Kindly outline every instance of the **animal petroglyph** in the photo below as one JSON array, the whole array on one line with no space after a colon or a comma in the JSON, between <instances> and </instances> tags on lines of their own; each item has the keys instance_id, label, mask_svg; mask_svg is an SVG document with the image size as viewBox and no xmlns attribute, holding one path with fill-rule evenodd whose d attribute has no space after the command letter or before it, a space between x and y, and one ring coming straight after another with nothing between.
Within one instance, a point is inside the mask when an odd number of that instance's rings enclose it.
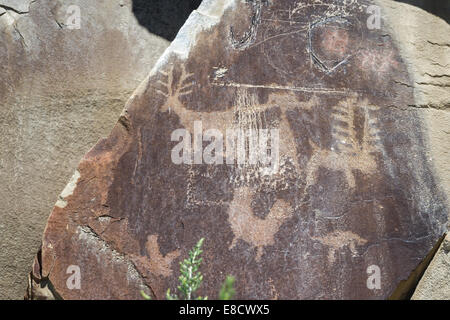
<instances>
[{"instance_id":1,"label":"animal petroglyph","mask_svg":"<svg viewBox=\"0 0 450 320\"><path fill-rule=\"evenodd\" d=\"M192 93L192 88L194 84L188 82L193 74L187 72L184 65L182 65L180 79L176 82L174 74L174 68L172 65L168 72L159 71L167 81L163 81L159 80L158 83L164 87L167 93L157 89L157 93L161 94L167 99L160 109L163 112L174 112L179 118L181 123L191 134L194 133L194 121L201 121L203 130L216 129L225 134L228 129L255 130L267 128L267 123L264 118L265 112L269 109L279 106L281 110L281 118L276 125L280 132L280 155L291 158L294 165L298 166L294 137L285 113L286 109L299 107L294 98L289 98L290 94L284 94L288 97L282 100L287 101L289 105L282 105L278 102L274 106L274 99L265 104L259 104L255 95L250 93L246 88L238 88L235 101L234 106L225 111L205 112L201 112L187 109L180 100L181 97ZM316 97L310 102L303 105L309 109L311 103L316 103Z\"/></svg>"},{"instance_id":2,"label":"animal petroglyph","mask_svg":"<svg viewBox=\"0 0 450 320\"><path fill-rule=\"evenodd\" d=\"M288 220L293 214L293 210L291 210L290 205L280 198L275 202L267 216L263 219L254 215L251 207L252 191L246 186L235 191L234 198L230 205L228 213L229 215L228 219L234 234L234 238L230 246L230 250L236 246L238 240L240 239L248 243L257 248L256 260L259 261L262 256L264 246L275 245L275 236L282 224Z\"/></svg>"},{"instance_id":3,"label":"animal petroglyph","mask_svg":"<svg viewBox=\"0 0 450 320\"><path fill-rule=\"evenodd\" d=\"M173 272L171 268L171 265L174 260L179 257L181 251L176 250L167 254L164 257L161 253L158 243L158 235L149 235L147 239L146 246L146 250L149 257L139 257L137 260L141 263L153 274L157 276L167 277L171 276Z\"/></svg>"},{"instance_id":4,"label":"animal petroglyph","mask_svg":"<svg viewBox=\"0 0 450 320\"><path fill-rule=\"evenodd\" d=\"M167 80L165 81L158 80L158 83L164 87L166 92L157 89L156 92L167 98L165 102L160 109L163 112L175 113L179 118L182 126L192 134L194 131L194 121L201 121L204 130L213 128L221 130L222 133L225 133L226 129L230 127L233 121L234 113L232 109L224 111L208 112L200 112L187 109L180 100L181 97L192 94L194 83L189 81L193 75L192 73L187 73L184 65L181 65L181 74L178 82L175 78L174 73L174 66L172 65L167 72L159 71L159 73Z\"/></svg>"},{"instance_id":5,"label":"animal petroglyph","mask_svg":"<svg viewBox=\"0 0 450 320\"><path fill-rule=\"evenodd\" d=\"M332 264L334 263L336 259L335 254L344 247L348 246L353 256L359 255L358 254L356 247L365 245L367 242L367 240L362 238L358 235L352 232L348 231L337 231L328 234L323 237L312 237L312 239L318 241L324 245L329 246L328 259L329 263Z\"/></svg>"}]
</instances>

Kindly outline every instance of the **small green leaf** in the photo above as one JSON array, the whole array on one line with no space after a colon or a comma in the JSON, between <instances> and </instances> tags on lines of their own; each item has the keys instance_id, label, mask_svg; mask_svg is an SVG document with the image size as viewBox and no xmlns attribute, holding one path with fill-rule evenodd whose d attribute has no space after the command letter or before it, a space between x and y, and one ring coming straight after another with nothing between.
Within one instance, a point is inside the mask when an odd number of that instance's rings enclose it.
<instances>
[{"instance_id":1,"label":"small green leaf","mask_svg":"<svg viewBox=\"0 0 450 320\"><path fill-rule=\"evenodd\" d=\"M141 293L140 291L142 297L146 300L151 300L151 297L148 295L142 290L141 289Z\"/></svg>"},{"instance_id":2,"label":"small green leaf","mask_svg":"<svg viewBox=\"0 0 450 320\"><path fill-rule=\"evenodd\" d=\"M178 300L178 297L175 295L172 296L170 293L170 289L168 289L166 293L166 299L169 300Z\"/></svg>"},{"instance_id":3,"label":"small green leaf","mask_svg":"<svg viewBox=\"0 0 450 320\"><path fill-rule=\"evenodd\" d=\"M180 262L180 269L179 284L177 288L181 294L181 297L185 300L208 300L207 296L203 297L199 296L195 298L195 293L201 285L203 280L203 276L199 270L203 259L199 256L204 252L201 249L205 238L201 238L194 247L188 254L188 258ZM227 277L219 293L219 300L229 300L233 299L235 293L234 284L236 279L232 276L227 276ZM172 295L169 288L166 293L166 300L179 300L179 298L176 294ZM141 290L141 295L147 300L151 300L151 297Z\"/></svg>"},{"instance_id":4,"label":"small green leaf","mask_svg":"<svg viewBox=\"0 0 450 320\"><path fill-rule=\"evenodd\" d=\"M203 277L199 271L200 266L203 259L199 257L203 251L201 249L205 238L201 238L197 243L192 250L189 251L188 256L189 258L183 260L180 264L180 269L179 284L178 289L181 293L184 300L190 300L194 298L195 293L198 289L203 281ZM169 291L166 298L174 298L174 296L171 296Z\"/></svg>"},{"instance_id":5,"label":"small green leaf","mask_svg":"<svg viewBox=\"0 0 450 320\"><path fill-rule=\"evenodd\" d=\"M229 300L233 299L234 295L235 295L235 291L234 287L235 279L233 276L227 276L227 277L224 283L223 284L219 294L219 300Z\"/></svg>"}]
</instances>

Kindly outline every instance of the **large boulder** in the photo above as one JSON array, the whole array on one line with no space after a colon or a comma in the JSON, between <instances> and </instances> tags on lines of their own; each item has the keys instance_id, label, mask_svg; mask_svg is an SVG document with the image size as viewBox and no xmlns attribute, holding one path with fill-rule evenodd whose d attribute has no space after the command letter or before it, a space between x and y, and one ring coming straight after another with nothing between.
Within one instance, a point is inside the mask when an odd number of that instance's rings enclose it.
<instances>
[{"instance_id":1,"label":"large boulder","mask_svg":"<svg viewBox=\"0 0 450 320\"><path fill-rule=\"evenodd\" d=\"M378 299L406 297L411 290L403 284L417 281L411 278L447 229L448 209L445 169L437 167L444 162L443 146L448 140L438 140L446 120L436 128L430 128L431 119L437 115L430 110L448 115L448 91L438 89L449 85L445 74L449 31L447 25L417 9L387 1L324 1L205 0L188 20L147 78L133 94L111 134L86 154L53 210L44 233L42 248L34 263L30 286L30 296L70 299L137 299L142 289L154 298L164 298L167 288L176 288L179 263L198 239L205 237L203 272L205 280L200 294L216 297L218 288L228 273L236 276L237 298L272 299ZM408 32L396 26L396 10L424 16L440 26L442 33L408 40ZM254 152L268 143L263 138L269 131L270 155ZM422 50L419 57L408 51L412 40ZM429 65L415 65L429 51ZM378 8L383 18L379 29L376 23ZM431 77L421 81L421 71L428 71ZM439 97L427 94L430 87L439 92Z\"/></svg>"},{"instance_id":2,"label":"large boulder","mask_svg":"<svg viewBox=\"0 0 450 320\"><path fill-rule=\"evenodd\" d=\"M151 34L139 24L133 14L131 0L76 0L72 1L52 0L0 0L0 138L0 180L2 184L0 188L0 299L22 299L30 263L39 247L46 221L59 193L64 187L83 155L102 137L108 135L118 118L126 100L151 69L153 65L170 43L164 39ZM79 30L77 23L77 9L74 5L78 6L80 21Z\"/></svg>"}]
</instances>

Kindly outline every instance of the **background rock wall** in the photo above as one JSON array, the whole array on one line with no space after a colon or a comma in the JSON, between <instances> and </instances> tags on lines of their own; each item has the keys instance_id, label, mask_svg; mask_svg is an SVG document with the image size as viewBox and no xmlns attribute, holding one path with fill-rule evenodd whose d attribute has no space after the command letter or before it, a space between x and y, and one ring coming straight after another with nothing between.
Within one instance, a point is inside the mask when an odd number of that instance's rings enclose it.
<instances>
[{"instance_id":1,"label":"background rock wall","mask_svg":"<svg viewBox=\"0 0 450 320\"><path fill-rule=\"evenodd\" d=\"M150 33L138 22L133 13L141 10L156 11L151 5L135 8L131 0L74 0L69 2L60 0L0 0L0 182L0 299L21 299L24 294L30 265L39 246L46 220L60 192L64 187L82 155L88 151L99 138L108 134L131 93L149 72L154 63L168 45L167 40ZM70 5L79 5L81 21L80 29L68 29L68 19L72 13L67 11Z\"/></svg>"}]
</instances>

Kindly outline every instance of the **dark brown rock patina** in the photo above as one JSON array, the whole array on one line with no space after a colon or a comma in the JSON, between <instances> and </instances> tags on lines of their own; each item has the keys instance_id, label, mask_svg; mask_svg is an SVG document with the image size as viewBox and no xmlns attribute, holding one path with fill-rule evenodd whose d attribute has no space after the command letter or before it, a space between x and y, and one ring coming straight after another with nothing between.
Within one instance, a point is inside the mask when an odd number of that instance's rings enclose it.
<instances>
[{"instance_id":1,"label":"dark brown rock patina","mask_svg":"<svg viewBox=\"0 0 450 320\"><path fill-rule=\"evenodd\" d=\"M368 30L366 26L368 2L364 1L311 1L205 1L189 20L148 78L130 99L120 120L108 138L101 141L86 155L51 215L44 236L38 277L49 279L55 292L64 299L139 298L141 289L156 298L164 298L167 288L176 288L179 262L200 237L205 237L202 294L215 297L226 274L234 274L237 279L237 298L274 299L387 299L424 258L446 229L447 211L443 196L430 168L419 112L412 108L414 98L407 70L390 34L382 30ZM257 165L173 164L170 153L177 143L170 140L173 131L183 127L193 133L194 121L202 121L203 130L237 128L280 129L280 167L276 174L261 176ZM80 266L81 290L68 290L66 269L71 265ZM380 267L380 289L367 288L369 266Z\"/></svg>"}]
</instances>

